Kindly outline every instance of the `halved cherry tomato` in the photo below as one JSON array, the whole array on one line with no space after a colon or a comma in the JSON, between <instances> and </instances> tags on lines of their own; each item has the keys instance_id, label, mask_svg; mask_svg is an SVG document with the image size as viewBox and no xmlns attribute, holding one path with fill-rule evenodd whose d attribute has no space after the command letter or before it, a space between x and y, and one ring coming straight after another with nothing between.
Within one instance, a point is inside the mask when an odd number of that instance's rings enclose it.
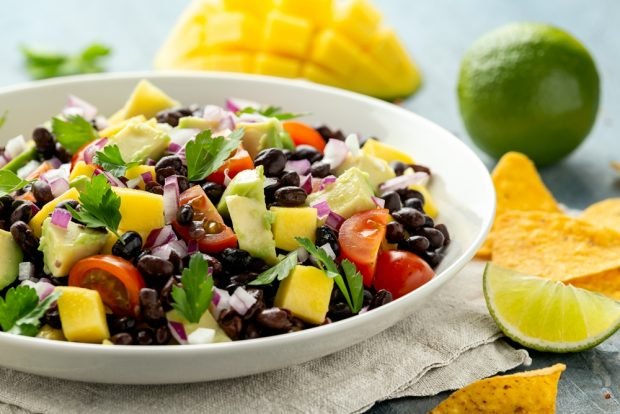
<instances>
[{"instance_id":1,"label":"halved cherry tomato","mask_svg":"<svg viewBox=\"0 0 620 414\"><path fill-rule=\"evenodd\" d=\"M225 178L225 173L227 173L228 177L232 179L235 176L241 171L254 168L253 160L247 151L241 147L235 151L234 155L224 162L220 168L207 177L207 180L213 182L220 184L224 184Z\"/></svg>"},{"instance_id":2,"label":"halved cherry tomato","mask_svg":"<svg viewBox=\"0 0 620 414\"><path fill-rule=\"evenodd\" d=\"M284 129L291 137L295 145L311 145L322 153L326 144L321 135L312 127L302 122L296 121L284 121L282 124Z\"/></svg>"},{"instance_id":3,"label":"halved cherry tomato","mask_svg":"<svg viewBox=\"0 0 620 414\"><path fill-rule=\"evenodd\" d=\"M183 192L180 196L179 205L190 204L194 211L194 221L203 220L206 233L204 237L198 241L198 246L200 251L206 253L218 253L227 248L233 248L237 247L237 237L231 228L226 225L215 207L208 198L200 186L196 185ZM187 241L191 240L189 233L190 227L181 225L175 219L172 226L182 238ZM214 233L210 233L214 228L219 231Z\"/></svg>"},{"instance_id":4,"label":"halved cherry tomato","mask_svg":"<svg viewBox=\"0 0 620 414\"><path fill-rule=\"evenodd\" d=\"M99 255L80 260L71 269L68 282L70 286L82 287L98 291L104 304L116 315L135 316L139 313L139 291L146 286L143 277L132 263L119 257L111 255Z\"/></svg>"},{"instance_id":5,"label":"halved cherry tomato","mask_svg":"<svg viewBox=\"0 0 620 414\"><path fill-rule=\"evenodd\" d=\"M374 286L376 290L384 289L390 292L394 299L401 297L423 285L433 278L434 272L430 266L422 259L418 256L407 251L391 250L381 252L378 256L374 281Z\"/></svg>"},{"instance_id":6,"label":"halved cherry tomato","mask_svg":"<svg viewBox=\"0 0 620 414\"><path fill-rule=\"evenodd\" d=\"M364 285L369 288L372 284L378 252L385 237L386 225L389 220L389 211L386 209L377 209L363 212L354 215L345 221L342 225L339 232L339 243L341 251L341 256L353 262L364 277Z\"/></svg>"},{"instance_id":7,"label":"halved cherry tomato","mask_svg":"<svg viewBox=\"0 0 620 414\"><path fill-rule=\"evenodd\" d=\"M30 181L35 180L39 178L46 172L52 169L54 169L54 167L51 162L47 161L45 161L42 163L33 171L26 177L26 180Z\"/></svg>"}]
</instances>

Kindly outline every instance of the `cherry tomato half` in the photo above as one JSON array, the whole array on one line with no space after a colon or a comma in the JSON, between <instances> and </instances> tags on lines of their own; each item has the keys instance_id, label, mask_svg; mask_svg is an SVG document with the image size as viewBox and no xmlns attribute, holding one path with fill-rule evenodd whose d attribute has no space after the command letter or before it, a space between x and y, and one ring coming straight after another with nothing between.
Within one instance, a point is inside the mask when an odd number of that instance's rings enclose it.
<instances>
[{"instance_id":1,"label":"cherry tomato half","mask_svg":"<svg viewBox=\"0 0 620 414\"><path fill-rule=\"evenodd\" d=\"M70 286L82 287L98 291L104 304L116 315L131 316L137 316L139 309L139 291L146 286L141 274L131 262L113 255L99 255L80 260L71 269L68 282Z\"/></svg>"},{"instance_id":2,"label":"cherry tomato half","mask_svg":"<svg viewBox=\"0 0 620 414\"><path fill-rule=\"evenodd\" d=\"M216 208L210 201L201 187L196 185L183 192L180 196L179 205L190 204L194 211L194 219L195 221L204 219L206 235L198 241L199 251L206 253L218 253L227 248L233 248L237 247L237 237L231 228L226 225ZM173 220L173 227L182 238L187 241L191 240L189 233L189 226L184 226ZM213 233L213 228L220 231ZM215 223L210 225L208 223Z\"/></svg>"},{"instance_id":3,"label":"cherry tomato half","mask_svg":"<svg viewBox=\"0 0 620 414\"><path fill-rule=\"evenodd\" d=\"M374 286L376 290L384 289L390 292L394 299L401 297L423 285L433 278L435 272L425 261L415 254L406 251L392 250L380 252L378 256L374 281Z\"/></svg>"},{"instance_id":4,"label":"cherry tomato half","mask_svg":"<svg viewBox=\"0 0 620 414\"><path fill-rule=\"evenodd\" d=\"M253 160L247 151L241 147L235 152L235 154L224 162L220 168L207 177L208 181L209 181L224 185L226 169L228 177L232 179L235 176L240 172L245 170L254 168Z\"/></svg>"},{"instance_id":5,"label":"cherry tomato half","mask_svg":"<svg viewBox=\"0 0 620 414\"><path fill-rule=\"evenodd\" d=\"M386 225L389 220L389 211L386 209L377 209L363 212L354 215L345 221L342 225L339 232L339 242L342 258L348 259L354 263L364 278L364 285L369 288L372 284L378 252L385 237Z\"/></svg>"},{"instance_id":6,"label":"cherry tomato half","mask_svg":"<svg viewBox=\"0 0 620 414\"><path fill-rule=\"evenodd\" d=\"M291 137L295 145L309 145L317 149L322 153L326 144L322 136L312 127L302 122L296 121L284 121L282 125L284 129Z\"/></svg>"}]
</instances>

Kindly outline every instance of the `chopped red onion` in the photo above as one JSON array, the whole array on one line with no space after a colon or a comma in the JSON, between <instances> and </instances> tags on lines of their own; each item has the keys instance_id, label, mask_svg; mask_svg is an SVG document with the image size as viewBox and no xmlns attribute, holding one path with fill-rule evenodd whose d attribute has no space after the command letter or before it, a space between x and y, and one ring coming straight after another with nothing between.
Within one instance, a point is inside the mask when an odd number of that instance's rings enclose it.
<instances>
[{"instance_id":1,"label":"chopped red onion","mask_svg":"<svg viewBox=\"0 0 620 414\"><path fill-rule=\"evenodd\" d=\"M300 176L300 188L301 188L308 194L312 193L313 189L312 182L312 176L309 174L304 176Z\"/></svg>"},{"instance_id":2,"label":"chopped red onion","mask_svg":"<svg viewBox=\"0 0 620 414\"><path fill-rule=\"evenodd\" d=\"M143 180L141 176L139 176L135 178L127 181L126 186L129 188L134 189L138 187L143 181Z\"/></svg>"},{"instance_id":3,"label":"chopped red onion","mask_svg":"<svg viewBox=\"0 0 620 414\"><path fill-rule=\"evenodd\" d=\"M232 180L232 179L229 175L229 170L227 167L224 171L224 180L223 184L226 188L229 185Z\"/></svg>"},{"instance_id":4,"label":"chopped red onion","mask_svg":"<svg viewBox=\"0 0 620 414\"><path fill-rule=\"evenodd\" d=\"M29 279L33 277L34 277L35 267L33 263L31 262L21 262L18 266L18 280L21 281Z\"/></svg>"},{"instance_id":5,"label":"chopped red onion","mask_svg":"<svg viewBox=\"0 0 620 414\"><path fill-rule=\"evenodd\" d=\"M156 165L156 161L150 158L147 159L145 164L149 166L154 166Z\"/></svg>"},{"instance_id":6,"label":"chopped red onion","mask_svg":"<svg viewBox=\"0 0 620 414\"><path fill-rule=\"evenodd\" d=\"M125 183L118 178L111 174L110 172L101 170L96 170L94 174L96 175L103 174L106 178L110 184L112 186L124 188L126 187Z\"/></svg>"},{"instance_id":7,"label":"chopped red onion","mask_svg":"<svg viewBox=\"0 0 620 414\"><path fill-rule=\"evenodd\" d=\"M214 329L200 327L187 336L189 345L194 345L209 344L214 341L215 333Z\"/></svg>"},{"instance_id":8,"label":"chopped red onion","mask_svg":"<svg viewBox=\"0 0 620 414\"><path fill-rule=\"evenodd\" d=\"M67 179L68 177L63 169L53 169L43 173L40 177L40 179L45 182L50 183L57 179Z\"/></svg>"},{"instance_id":9,"label":"chopped red onion","mask_svg":"<svg viewBox=\"0 0 620 414\"><path fill-rule=\"evenodd\" d=\"M240 114L237 118L239 122L248 123L258 123L265 122L268 118L264 116L257 113L242 113L244 114Z\"/></svg>"},{"instance_id":10,"label":"chopped red onion","mask_svg":"<svg viewBox=\"0 0 620 414\"><path fill-rule=\"evenodd\" d=\"M249 107L257 109L260 109L261 105L257 102L243 99L235 98L230 98L226 100L226 109L232 112L237 112L241 110Z\"/></svg>"},{"instance_id":11,"label":"chopped red onion","mask_svg":"<svg viewBox=\"0 0 620 414\"><path fill-rule=\"evenodd\" d=\"M170 242L167 246L169 246L171 250L175 252L181 259L185 258L188 254L188 247L184 240L175 240Z\"/></svg>"},{"instance_id":12,"label":"chopped red onion","mask_svg":"<svg viewBox=\"0 0 620 414\"><path fill-rule=\"evenodd\" d=\"M168 326L172 336L178 343L182 345L186 345L188 338L183 324L179 322L168 320Z\"/></svg>"},{"instance_id":13,"label":"chopped red onion","mask_svg":"<svg viewBox=\"0 0 620 414\"><path fill-rule=\"evenodd\" d=\"M55 287L54 285L48 282L42 281L41 280L35 283L30 280L23 280L21 283L22 286L28 286L34 289L39 297L40 301L44 299L50 295L54 291Z\"/></svg>"},{"instance_id":14,"label":"chopped red onion","mask_svg":"<svg viewBox=\"0 0 620 414\"><path fill-rule=\"evenodd\" d=\"M311 167L311 163L306 159L302 159L300 160L290 160L286 162L285 166L285 170L297 172L296 173L301 176L309 173Z\"/></svg>"},{"instance_id":15,"label":"chopped red onion","mask_svg":"<svg viewBox=\"0 0 620 414\"><path fill-rule=\"evenodd\" d=\"M385 200L381 198L375 196L371 196L371 198L375 205L380 208L384 208L385 204Z\"/></svg>"},{"instance_id":16,"label":"chopped red onion","mask_svg":"<svg viewBox=\"0 0 620 414\"><path fill-rule=\"evenodd\" d=\"M40 209L36 204L32 203L31 204L31 211L33 216L37 214L40 210Z\"/></svg>"},{"instance_id":17,"label":"chopped red onion","mask_svg":"<svg viewBox=\"0 0 620 414\"><path fill-rule=\"evenodd\" d=\"M321 186L322 187L323 185L322 180L323 179L311 177L313 178L311 180L312 192L317 192L322 190Z\"/></svg>"},{"instance_id":18,"label":"chopped red onion","mask_svg":"<svg viewBox=\"0 0 620 414\"><path fill-rule=\"evenodd\" d=\"M51 219L51 223L61 228L66 229L72 217L71 213L67 209L55 208L52 214Z\"/></svg>"},{"instance_id":19,"label":"chopped red onion","mask_svg":"<svg viewBox=\"0 0 620 414\"><path fill-rule=\"evenodd\" d=\"M195 137L201 130L194 128L173 128L168 134L171 140L171 144L173 143L178 145L183 146L189 141Z\"/></svg>"},{"instance_id":20,"label":"chopped red onion","mask_svg":"<svg viewBox=\"0 0 620 414\"><path fill-rule=\"evenodd\" d=\"M256 298L245 290L243 287L237 287L230 299L230 305L239 315L244 316L247 312L256 302Z\"/></svg>"},{"instance_id":21,"label":"chopped red onion","mask_svg":"<svg viewBox=\"0 0 620 414\"><path fill-rule=\"evenodd\" d=\"M331 211L331 209L327 201L326 200L322 200L311 204L310 207L317 209L317 214L320 220L321 219L325 217L328 216Z\"/></svg>"},{"instance_id":22,"label":"chopped red onion","mask_svg":"<svg viewBox=\"0 0 620 414\"><path fill-rule=\"evenodd\" d=\"M324 150L324 156L322 161L330 164L331 169L335 169L343 163L348 153L348 149L346 144L342 141L333 138L328 140L328 142Z\"/></svg>"},{"instance_id":23,"label":"chopped red onion","mask_svg":"<svg viewBox=\"0 0 620 414\"><path fill-rule=\"evenodd\" d=\"M21 168L17 170L17 174L20 178L25 179L38 168L41 164L41 163L35 160L32 160L27 163Z\"/></svg>"},{"instance_id":24,"label":"chopped red onion","mask_svg":"<svg viewBox=\"0 0 620 414\"><path fill-rule=\"evenodd\" d=\"M345 142L346 145L348 149L352 156L358 156L360 153L360 144L359 139L357 134L351 134L346 137Z\"/></svg>"},{"instance_id":25,"label":"chopped red onion","mask_svg":"<svg viewBox=\"0 0 620 414\"><path fill-rule=\"evenodd\" d=\"M331 175L330 175L320 180L319 191L321 191L325 189L327 185L329 185L335 183L337 179L335 176Z\"/></svg>"},{"instance_id":26,"label":"chopped red onion","mask_svg":"<svg viewBox=\"0 0 620 414\"><path fill-rule=\"evenodd\" d=\"M326 243L323 245L319 247L324 250L330 258L335 259L336 257L336 255L334 251L329 243Z\"/></svg>"},{"instance_id":27,"label":"chopped red onion","mask_svg":"<svg viewBox=\"0 0 620 414\"><path fill-rule=\"evenodd\" d=\"M170 224L175 218L178 210L179 190L178 180L176 176L168 176L165 180L163 191L164 210L165 220L166 224Z\"/></svg>"},{"instance_id":28,"label":"chopped red onion","mask_svg":"<svg viewBox=\"0 0 620 414\"><path fill-rule=\"evenodd\" d=\"M69 182L64 178L57 178L50 182L49 181L49 185L51 189L51 191L54 197L57 197L64 193L70 189Z\"/></svg>"},{"instance_id":29,"label":"chopped red onion","mask_svg":"<svg viewBox=\"0 0 620 414\"><path fill-rule=\"evenodd\" d=\"M144 172L146 173L142 173L141 176L144 182L146 183L151 182L154 180L153 176L151 172Z\"/></svg>"},{"instance_id":30,"label":"chopped red onion","mask_svg":"<svg viewBox=\"0 0 620 414\"><path fill-rule=\"evenodd\" d=\"M189 255L193 255L193 254L198 252L199 250L199 246L197 241L192 239L190 239L187 246L188 254Z\"/></svg>"},{"instance_id":31,"label":"chopped red onion","mask_svg":"<svg viewBox=\"0 0 620 414\"><path fill-rule=\"evenodd\" d=\"M167 225L162 228L152 230L148 236L144 248L154 248L171 242L178 239L171 225Z\"/></svg>"},{"instance_id":32,"label":"chopped red onion","mask_svg":"<svg viewBox=\"0 0 620 414\"><path fill-rule=\"evenodd\" d=\"M83 117L88 120L91 120L95 118L98 112L96 107L88 102L78 97L73 95L69 95L68 100L65 107L62 112L65 115L79 115Z\"/></svg>"},{"instance_id":33,"label":"chopped red onion","mask_svg":"<svg viewBox=\"0 0 620 414\"><path fill-rule=\"evenodd\" d=\"M421 172L415 172L412 174L408 174L396 177L388 180L383 183L379 186L381 192L384 193L390 191L394 191L408 187L412 185L424 185L428 182L429 176L427 173Z\"/></svg>"},{"instance_id":34,"label":"chopped red onion","mask_svg":"<svg viewBox=\"0 0 620 414\"><path fill-rule=\"evenodd\" d=\"M52 157L51 159L45 161L51 164L52 168L57 169L58 169L62 166L62 162L56 157Z\"/></svg>"},{"instance_id":35,"label":"chopped red onion","mask_svg":"<svg viewBox=\"0 0 620 414\"><path fill-rule=\"evenodd\" d=\"M169 146L168 147L168 152L177 154L183 147L180 145L174 142L170 142Z\"/></svg>"},{"instance_id":36,"label":"chopped red onion","mask_svg":"<svg viewBox=\"0 0 620 414\"><path fill-rule=\"evenodd\" d=\"M4 156L9 160L14 158L26 150L27 146L26 140L23 135L18 135L7 142L4 152Z\"/></svg>"},{"instance_id":37,"label":"chopped red onion","mask_svg":"<svg viewBox=\"0 0 620 414\"><path fill-rule=\"evenodd\" d=\"M92 143L85 149L83 154L84 158L84 162L87 164L93 164L93 158L97 152L104 148L108 142L108 138L102 138L97 140Z\"/></svg>"},{"instance_id":38,"label":"chopped red onion","mask_svg":"<svg viewBox=\"0 0 620 414\"><path fill-rule=\"evenodd\" d=\"M305 248L303 247L298 247L300 248L296 249L297 255L297 259L298 263L303 263L308 259L309 255L309 254Z\"/></svg>"},{"instance_id":39,"label":"chopped red onion","mask_svg":"<svg viewBox=\"0 0 620 414\"><path fill-rule=\"evenodd\" d=\"M337 231L339 231L340 228L343 223L346 219L342 216L338 214L331 210L325 222L325 225Z\"/></svg>"}]
</instances>

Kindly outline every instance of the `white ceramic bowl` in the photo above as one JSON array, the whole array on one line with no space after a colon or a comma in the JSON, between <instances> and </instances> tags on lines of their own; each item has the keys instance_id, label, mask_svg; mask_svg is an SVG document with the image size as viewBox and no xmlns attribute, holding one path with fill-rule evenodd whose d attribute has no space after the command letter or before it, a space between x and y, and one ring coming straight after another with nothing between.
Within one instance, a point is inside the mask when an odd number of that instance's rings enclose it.
<instances>
[{"instance_id":1,"label":"white ceramic bowl","mask_svg":"<svg viewBox=\"0 0 620 414\"><path fill-rule=\"evenodd\" d=\"M306 82L247 75L149 72L144 73L95 75L43 81L0 90L0 111L9 110L7 122L0 132L1 143L20 133L29 136L34 127L58 113L68 94L74 94L97 105L101 113L109 115L122 105L137 82L145 77L182 103L223 104L227 97L244 98L283 107L288 111L310 113L308 121L326 123L332 127L378 137L409 152L420 163L429 166L434 172L431 190L441 212L438 221L447 224L453 240L435 278L417 290L376 310L335 323L290 334L237 342L189 346L107 346L60 342L0 333L0 366L51 377L94 382L146 384L195 382L243 376L273 370L318 358L353 345L386 329L407 316L434 294L470 260L486 235L493 219L495 199L493 187L486 168L470 149L446 130L419 116L397 106L361 95Z\"/></svg>"}]
</instances>

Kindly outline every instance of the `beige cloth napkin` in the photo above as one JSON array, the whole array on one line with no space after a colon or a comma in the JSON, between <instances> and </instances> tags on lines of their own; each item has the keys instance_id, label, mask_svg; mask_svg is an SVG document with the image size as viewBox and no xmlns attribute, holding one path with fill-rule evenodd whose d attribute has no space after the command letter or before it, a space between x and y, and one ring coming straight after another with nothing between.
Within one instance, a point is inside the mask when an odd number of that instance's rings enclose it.
<instances>
[{"instance_id":1,"label":"beige cloth napkin","mask_svg":"<svg viewBox=\"0 0 620 414\"><path fill-rule=\"evenodd\" d=\"M195 384L152 386L138 386L91 384L40 377L0 368L0 413L52 413L56 414L130 412L167 413L173 412L200 413L215 411L222 413L268 412L273 413L351 413L365 411L377 401L406 396L429 396L446 390L459 388L473 381L520 365L529 359L526 351L513 349L501 339L501 334L488 314L482 295L481 282L483 263L472 262L412 317L399 323L390 329L362 343L321 359L281 370L237 379Z\"/></svg>"}]
</instances>

